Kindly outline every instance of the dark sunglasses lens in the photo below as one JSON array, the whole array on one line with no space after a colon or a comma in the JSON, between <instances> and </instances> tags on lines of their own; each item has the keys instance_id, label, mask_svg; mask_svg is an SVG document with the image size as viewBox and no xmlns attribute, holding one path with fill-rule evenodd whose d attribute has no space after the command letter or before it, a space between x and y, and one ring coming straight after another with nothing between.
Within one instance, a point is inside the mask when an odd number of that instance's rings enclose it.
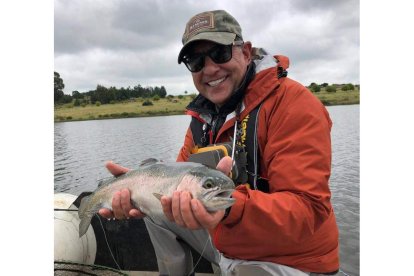
<instances>
[{"instance_id":1,"label":"dark sunglasses lens","mask_svg":"<svg viewBox=\"0 0 414 276\"><path fill-rule=\"evenodd\" d=\"M204 56L195 56L191 57L190 55L184 62L189 70L189 71L193 72L197 72L201 70L204 66Z\"/></svg>"},{"instance_id":2,"label":"dark sunglasses lens","mask_svg":"<svg viewBox=\"0 0 414 276\"><path fill-rule=\"evenodd\" d=\"M211 52L209 52L209 56L215 63L220 64L228 62L232 57L232 46L230 45L220 45L211 50Z\"/></svg>"},{"instance_id":3,"label":"dark sunglasses lens","mask_svg":"<svg viewBox=\"0 0 414 276\"><path fill-rule=\"evenodd\" d=\"M204 66L205 56L209 56L215 63L220 64L228 62L232 57L232 45L217 45L211 49L207 52L202 54L197 54L186 57L183 61L189 70L189 71L194 72L192 73L198 72L203 69Z\"/></svg>"}]
</instances>

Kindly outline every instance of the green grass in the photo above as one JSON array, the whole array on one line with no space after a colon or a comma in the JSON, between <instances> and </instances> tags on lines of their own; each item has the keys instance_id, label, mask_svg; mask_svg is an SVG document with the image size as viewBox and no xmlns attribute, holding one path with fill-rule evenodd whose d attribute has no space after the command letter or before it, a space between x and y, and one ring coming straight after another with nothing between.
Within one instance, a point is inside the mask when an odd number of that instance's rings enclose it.
<instances>
[{"instance_id":1,"label":"green grass","mask_svg":"<svg viewBox=\"0 0 414 276\"><path fill-rule=\"evenodd\" d=\"M360 95L359 90L356 89L352 91L343 91L339 88L337 88L336 92L327 92L326 93L325 88L322 88L320 92L314 93L313 94L319 98L323 104L328 106L333 105L340 105L355 104L359 104L360 100Z\"/></svg>"},{"instance_id":2,"label":"green grass","mask_svg":"<svg viewBox=\"0 0 414 276\"><path fill-rule=\"evenodd\" d=\"M165 98L156 101L152 100L153 106L142 106L143 100L141 99L119 103L111 104L103 104L99 106L94 105L78 106L73 106L73 103L55 107L54 118L54 122L103 119L153 116L158 116L184 114L185 108L192 99L191 95L186 95L181 98L175 97L172 100ZM359 90L347 91L342 91L339 86L335 92L326 92L324 88L319 92L313 94L319 98L324 105L336 105L359 104L360 95Z\"/></svg>"},{"instance_id":3,"label":"green grass","mask_svg":"<svg viewBox=\"0 0 414 276\"><path fill-rule=\"evenodd\" d=\"M173 100L163 99L157 101L153 101L153 106L142 106L143 101L141 100L110 104L106 104L98 106L94 105L78 106L76 107L71 104L55 107L54 118L55 122L64 121L86 120L97 119L120 118L135 117L154 116L180 114L184 114L185 108L191 100L191 96L186 96L182 99L173 98Z\"/></svg>"}]
</instances>

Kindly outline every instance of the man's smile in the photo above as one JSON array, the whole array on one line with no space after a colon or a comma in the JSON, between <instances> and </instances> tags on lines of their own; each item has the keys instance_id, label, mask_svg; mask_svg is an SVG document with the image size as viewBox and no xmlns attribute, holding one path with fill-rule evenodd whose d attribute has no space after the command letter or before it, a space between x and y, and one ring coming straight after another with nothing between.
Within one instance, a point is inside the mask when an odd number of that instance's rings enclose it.
<instances>
[{"instance_id":1,"label":"man's smile","mask_svg":"<svg viewBox=\"0 0 414 276\"><path fill-rule=\"evenodd\" d=\"M209 86L214 87L218 85L223 82L226 78L226 75L225 77L215 80L208 82L207 83Z\"/></svg>"}]
</instances>

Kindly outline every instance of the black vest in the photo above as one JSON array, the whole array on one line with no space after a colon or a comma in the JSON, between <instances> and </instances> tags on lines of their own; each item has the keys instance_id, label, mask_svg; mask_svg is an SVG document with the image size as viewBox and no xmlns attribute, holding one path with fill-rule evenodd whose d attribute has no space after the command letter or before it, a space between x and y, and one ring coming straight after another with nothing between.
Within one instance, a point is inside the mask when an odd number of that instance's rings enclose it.
<instances>
[{"instance_id":1,"label":"black vest","mask_svg":"<svg viewBox=\"0 0 414 276\"><path fill-rule=\"evenodd\" d=\"M241 131L241 139L239 138L238 144L243 146L247 154L247 164L245 168L248 176L248 181L247 181L252 189L256 189L265 192L269 192L269 188L268 181L265 179L260 177L260 167L259 165L260 155L258 147L257 128L258 124L258 114L260 111L261 105L259 105L248 114L239 124L239 131ZM198 119L193 116L190 125L194 143L197 147L204 147L215 143L210 138L210 130L206 127L207 126Z\"/></svg>"}]
</instances>

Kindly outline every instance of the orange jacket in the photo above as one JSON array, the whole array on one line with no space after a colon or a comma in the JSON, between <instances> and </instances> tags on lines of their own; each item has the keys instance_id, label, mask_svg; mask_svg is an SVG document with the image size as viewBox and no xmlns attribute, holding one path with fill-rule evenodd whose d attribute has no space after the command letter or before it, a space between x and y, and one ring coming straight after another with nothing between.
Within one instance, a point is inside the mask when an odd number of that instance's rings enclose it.
<instances>
[{"instance_id":1,"label":"orange jacket","mask_svg":"<svg viewBox=\"0 0 414 276\"><path fill-rule=\"evenodd\" d=\"M228 216L211 232L216 248L226 256L232 258L272 262L289 266L305 271L323 273L339 270L338 233L334 212L330 201L331 195L328 183L331 170L331 149L330 132L332 124L327 111L321 102L306 88L294 80L287 78L277 79L277 66L266 68L256 67L258 71L246 90L244 100L244 109L241 114L241 119L263 101L258 120L258 134L261 177L268 179L270 192L266 193L248 188L244 185L237 186L232 195L236 200ZM234 117L224 123L217 136L215 143L228 141L233 135ZM183 146L176 161L186 161L194 145L191 130L188 129ZM287 58L282 56L275 56L279 61L279 66L287 67L289 62Z\"/></svg>"}]
</instances>

